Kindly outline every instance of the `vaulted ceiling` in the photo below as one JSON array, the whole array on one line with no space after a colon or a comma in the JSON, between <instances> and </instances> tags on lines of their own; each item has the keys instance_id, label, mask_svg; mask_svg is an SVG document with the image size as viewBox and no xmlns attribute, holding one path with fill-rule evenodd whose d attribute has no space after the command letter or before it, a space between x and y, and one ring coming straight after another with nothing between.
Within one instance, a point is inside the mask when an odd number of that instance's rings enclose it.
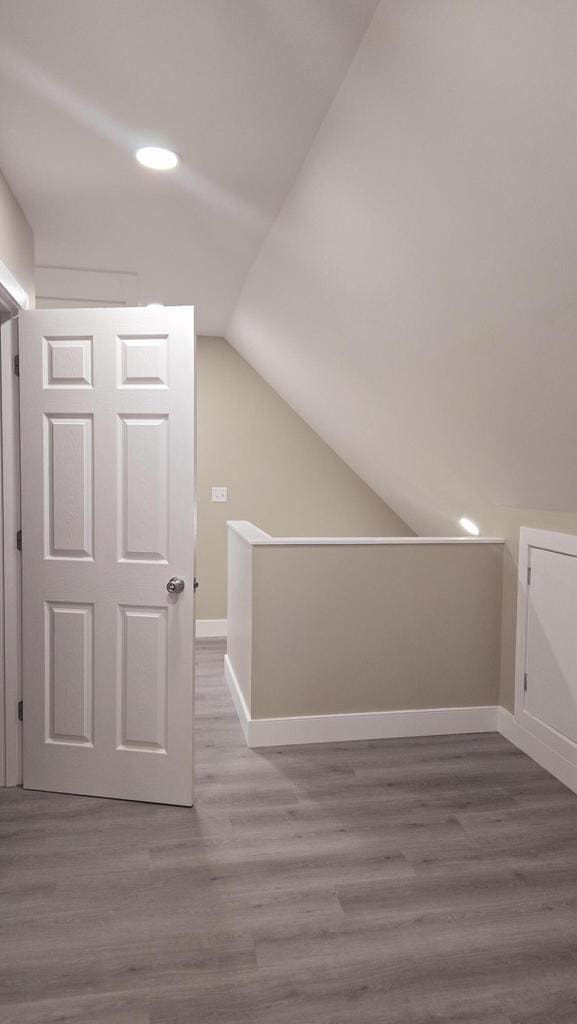
<instances>
[{"instance_id":1,"label":"vaulted ceiling","mask_svg":"<svg viewBox=\"0 0 577 1024\"><path fill-rule=\"evenodd\" d=\"M195 303L201 332L221 335L248 271L352 59L376 5L376 0L0 0L0 165L34 229L38 264L138 272L143 302ZM181 155L180 169L166 176L146 171L135 162L134 149L145 144L168 145Z\"/></svg>"},{"instance_id":2,"label":"vaulted ceiling","mask_svg":"<svg viewBox=\"0 0 577 1024\"><path fill-rule=\"evenodd\" d=\"M419 533L456 533L459 515L469 515L489 531L501 506L577 512L577 314L574 289L577 278L577 4L570 0L433 0L361 0L32 0L0 0L0 162L36 233L39 263L139 272L145 301L194 302L203 333L222 333L380 496ZM151 175L134 164L133 148L149 141L177 148L183 161L174 176Z\"/></svg>"}]
</instances>

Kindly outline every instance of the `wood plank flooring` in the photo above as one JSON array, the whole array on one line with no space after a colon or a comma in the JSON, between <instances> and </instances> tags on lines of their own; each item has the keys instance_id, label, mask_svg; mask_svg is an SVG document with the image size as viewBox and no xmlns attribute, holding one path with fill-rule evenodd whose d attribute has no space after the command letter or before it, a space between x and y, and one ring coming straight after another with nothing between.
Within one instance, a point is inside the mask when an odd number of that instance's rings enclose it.
<instances>
[{"instance_id":1,"label":"wood plank flooring","mask_svg":"<svg viewBox=\"0 0 577 1024\"><path fill-rule=\"evenodd\" d=\"M223 680L223 643L204 640L198 648L197 802L194 810L0 789L0 1022L9 1024L406 1024L577 1024L577 798L497 734L252 750L246 749Z\"/></svg>"}]
</instances>

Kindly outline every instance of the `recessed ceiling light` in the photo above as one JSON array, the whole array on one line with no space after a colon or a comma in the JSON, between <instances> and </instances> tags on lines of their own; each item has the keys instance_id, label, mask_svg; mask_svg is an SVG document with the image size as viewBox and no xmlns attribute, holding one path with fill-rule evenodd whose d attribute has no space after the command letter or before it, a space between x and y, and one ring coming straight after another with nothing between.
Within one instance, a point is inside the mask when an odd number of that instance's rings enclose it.
<instances>
[{"instance_id":1,"label":"recessed ceiling light","mask_svg":"<svg viewBox=\"0 0 577 1024\"><path fill-rule=\"evenodd\" d=\"M150 169L159 170L170 170L177 166L178 162L178 157L173 151L160 147L143 147L136 151L136 159L144 166Z\"/></svg>"},{"instance_id":2,"label":"recessed ceiling light","mask_svg":"<svg viewBox=\"0 0 577 1024\"><path fill-rule=\"evenodd\" d=\"M462 517L459 522L462 528L470 534L475 536L479 536L480 530L476 523L466 517Z\"/></svg>"}]
</instances>

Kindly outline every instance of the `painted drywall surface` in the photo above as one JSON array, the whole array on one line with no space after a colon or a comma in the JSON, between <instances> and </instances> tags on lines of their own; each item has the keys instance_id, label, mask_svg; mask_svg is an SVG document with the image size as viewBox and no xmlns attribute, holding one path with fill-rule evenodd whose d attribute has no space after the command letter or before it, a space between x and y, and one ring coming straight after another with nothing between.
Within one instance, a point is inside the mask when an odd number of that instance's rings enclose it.
<instances>
[{"instance_id":1,"label":"painted drywall surface","mask_svg":"<svg viewBox=\"0 0 577 1024\"><path fill-rule=\"evenodd\" d=\"M227 519L246 519L258 524L264 531L277 536L364 536L407 535L412 532L245 362L222 338L198 338L197 363L198 443L198 527L197 574L200 584L197 596L197 618L216 619L226 618ZM211 503L211 486L228 486L229 502Z\"/></svg>"},{"instance_id":2,"label":"painted drywall surface","mask_svg":"<svg viewBox=\"0 0 577 1024\"><path fill-rule=\"evenodd\" d=\"M577 205L574 200L577 173L577 78L574 71L577 6L573 0L464 0L382 0L337 96L251 272L226 334L230 341L352 468L420 534L454 534L461 514L470 515L489 534L499 506L577 512L577 475L574 471L577 361L575 294L577 275Z\"/></svg>"},{"instance_id":3,"label":"painted drywall surface","mask_svg":"<svg viewBox=\"0 0 577 1024\"><path fill-rule=\"evenodd\" d=\"M253 624L251 713L253 718L446 707L493 705L498 702L501 616L502 545L335 546L255 547L253 557Z\"/></svg>"},{"instance_id":4,"label":"painted drywall surface","mask_svg":"<svg viewBox=\"0 0 577 1024\"><path fill-rule=\"evenodd\" d=\"M0 260L8 269L24 290L28 293L30 305L34 305L34 242L32 230L6 180L0 170Z\"/></svg>"},{"instance_id":5,"label":"painted drywall surface","mask_svg":"<svg viewBox=\"0 0 577 1024\"><path fill-rule=\"evenodd\" d=\"M529 509L517 509L508 508L497 510L494 521L494 530L505 539L505 545L503 565L502 624L501 676L499 703L512 712L514 708L515 653L518 566L519 532L521 526L532 527L549 530L577 534L577 513L566 514Z\"/></svg>"}]
</instances>

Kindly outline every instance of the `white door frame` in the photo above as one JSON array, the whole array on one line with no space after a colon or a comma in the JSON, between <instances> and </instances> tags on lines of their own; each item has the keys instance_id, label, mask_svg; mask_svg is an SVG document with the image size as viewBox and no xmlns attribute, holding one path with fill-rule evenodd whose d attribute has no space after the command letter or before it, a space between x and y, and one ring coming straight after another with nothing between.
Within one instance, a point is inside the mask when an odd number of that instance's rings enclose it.
<instances>
[{"instance_id":1,"label":"white door frame","mask_svg":"<svg viewBox=\"0 0 577 1024\"><path fill-rule=\"evenodd\" d=\"M18 389L11 359L3 352L0 356L0 385L1 403L0 420L1 438L0 483L1 502L0 511L0 704L0 786L18 786L22 779L21 740L21 727L17 715L18 702L21 698L21 602L20 555L16 548L16 532L20 525L19 442L19 428L17 399ZM0 260L0 321L13 318L30 304L28 294ZM5 601L5 594L11 598Z\"/></svg>"}]
</instances>

